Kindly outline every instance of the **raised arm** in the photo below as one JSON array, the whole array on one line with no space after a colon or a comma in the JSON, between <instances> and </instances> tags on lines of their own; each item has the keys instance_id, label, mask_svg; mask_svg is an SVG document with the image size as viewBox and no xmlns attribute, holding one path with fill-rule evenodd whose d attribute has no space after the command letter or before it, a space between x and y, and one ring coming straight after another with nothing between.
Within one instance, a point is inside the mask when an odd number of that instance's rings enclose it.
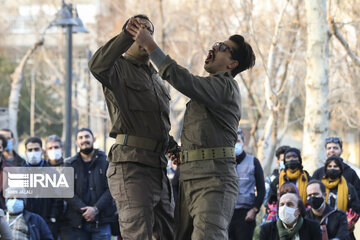
<instances>
[{"instance_id":1,"label":"raised arm","mask_svg":"<svg viewBox=\"0 0 360 240\"><path fill-rule=\"evenodd\" d=\"M110 70L114 65L116 60L120 57L130 48L134 41L130 35L127 30L128 26L132 23L133 19L130 19L128 23L121 33L113 38L104 45L97 50L90 60L88 64L90 70L97 80L98 80L107 87L111 89L109 78Z\"/></svg>"}]
</instances>

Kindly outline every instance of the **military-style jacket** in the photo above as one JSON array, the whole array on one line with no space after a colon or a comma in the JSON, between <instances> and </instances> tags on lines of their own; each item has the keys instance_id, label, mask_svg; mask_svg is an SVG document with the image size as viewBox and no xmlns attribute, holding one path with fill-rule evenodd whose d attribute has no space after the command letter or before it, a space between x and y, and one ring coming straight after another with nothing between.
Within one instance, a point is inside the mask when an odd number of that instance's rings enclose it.
<instances>
[{"instance_id":1,"label":"military-style jacket","mask_svg":"<svg viewBox=\"0 0 360 240\"><path fill-rule=\"evenodd\" d=\"M117 134L126 134L154 139L162 144L163 148L163 152L159 153L149 151L133 147L114 144L111 149L108 158L109 162L140 162L147 165L155 167L166 167L167 163L164 153L167 149L169 144L169 132L170 128L169 111L169 103L170 97L168 91L163 82L153 67L141 63L131 56L124 54L134 42L130 36L123 31L104 45L94 54L89 63L89 68L97 80L102 83L104 93L112 125L110 136L115 138Z\"/></svg>"},{"instance_id":2,"label":"military-style jacket","mask_svg":"<svg viewBox=\"0 0 360 240\"><path fill-rule=\"evenodd\" d=\"M187 70L179 65L167 55L159 71L160 76L167 81L176 89L191 99L187 104L184 120L181 139L182 145L182 150L191 150L203 148L230 147L234 147L237 139L237 130L241 115L241 98L239 88L237 82L227 72L219 72L214 75L206 77L195 76ZM236 177L235 164L235 158L229 158L225 159L207 160L189 162L182 165L180 169L180 178L185 180L205 177L218 176Z\"/></svg>"}]
</instances>

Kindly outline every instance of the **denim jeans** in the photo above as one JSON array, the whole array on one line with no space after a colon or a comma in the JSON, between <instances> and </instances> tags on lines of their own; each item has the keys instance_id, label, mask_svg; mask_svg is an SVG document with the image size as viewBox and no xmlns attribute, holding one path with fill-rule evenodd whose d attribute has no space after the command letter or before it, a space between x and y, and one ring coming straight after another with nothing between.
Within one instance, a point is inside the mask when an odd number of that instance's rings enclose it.
<instances>
[{"instance_id":1,"label":"denim jeans","mask_svg":"<svg viewBox=\"0 0 360 240\"><path fill-rule=\"evenodd\" d=\"M89 224L83 224L82 228L77 228L69 227L61 229L61 239L64 240L110 240L111 238L111 229L109 224L105 224L97 227L97 228L93 226L95 225Z\"/></svg>"}]
</instances>

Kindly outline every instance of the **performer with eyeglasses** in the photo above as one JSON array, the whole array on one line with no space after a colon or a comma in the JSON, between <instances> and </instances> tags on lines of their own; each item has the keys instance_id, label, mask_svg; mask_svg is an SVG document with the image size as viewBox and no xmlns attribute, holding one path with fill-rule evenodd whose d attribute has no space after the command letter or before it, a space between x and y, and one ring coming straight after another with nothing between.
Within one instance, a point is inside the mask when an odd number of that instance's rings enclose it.
<instances>
[{"instance_id":1,"label":"performer with eyeglasses","mask_svg":"<svg viewBox=\"0 0 360 240\"><path fill-rule=\"evenodd\" d=\"M180 66L162 51L155 42L150 32L139 23L135 23L129 32L133 35L134 40L148 52L153 63L158 67L160 76L167 81L176 89L191 99L186 106L181 139L182 145L182 151L180 155L180 183L178 199L175 210L175 240L198 239L228 239L228 228L234 209L238 193L237 175L235 168L235 155L234 148L237 138L237 130L241 114L241 99L239 86L234 78L238 73L255 66L255 56L251 47L241 35L233 35L223 42L217 42L211 48L205 60L204 68L210 75L206 77L193 75L186 69ZM175 161L179 160L175 155L169 156Z\"/></svg>"},{"instance_id":2,"label":"performer with eyeglasses","mask_svg":"<svg viewBox=\"0 0 360 240\"><path fill-rule=\"evenodd\" d=\"M335 137L330 137L326 138L325 143L326 157L328 158L332 156L340 157L343 152L343 143L340 137L339 137L333 136ZM342 161L343 167L343 176L346 180L346 181L350 183L354 186L358 196L360 196L360 180L357 174L354 169L352 169L349 165ZM325 175L325 167L323 166L318 169L314 172L313 177L315 179L321 180Z\"/></svg>"}]
</instances>

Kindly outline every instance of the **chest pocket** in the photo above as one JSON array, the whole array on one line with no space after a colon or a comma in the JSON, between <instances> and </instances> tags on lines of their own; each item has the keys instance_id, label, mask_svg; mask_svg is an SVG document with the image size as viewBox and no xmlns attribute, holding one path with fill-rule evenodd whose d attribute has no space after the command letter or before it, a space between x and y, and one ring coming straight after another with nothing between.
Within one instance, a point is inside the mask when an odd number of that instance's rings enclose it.
<instances>
[{"instance_id":1,"label":"chest pocket","mask_svg":"<svg viewBox=\"0 0 360 240\"><path fill-rule=\"evenodd\" d=\"M130 110L141 111L156 111L158 110L158 106L157 99L154 89L149 79L142 79L142 81L135 81L128 79L125 80L126 91L127 95L128 107Z\"/></svg>"}]
</instances>

